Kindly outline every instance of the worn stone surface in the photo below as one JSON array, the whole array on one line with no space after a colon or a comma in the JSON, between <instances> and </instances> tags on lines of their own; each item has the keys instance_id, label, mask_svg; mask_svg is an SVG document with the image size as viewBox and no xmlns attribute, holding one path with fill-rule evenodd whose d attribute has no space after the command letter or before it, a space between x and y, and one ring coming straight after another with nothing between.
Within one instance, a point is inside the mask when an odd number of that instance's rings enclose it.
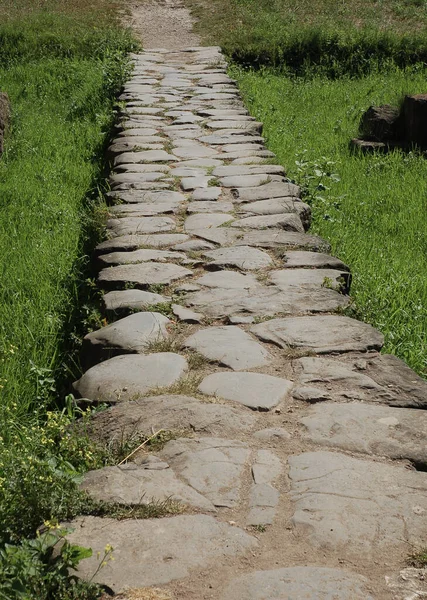
<instances>
[{"instance_id":1,"label":"worn stone surface","mask_svg":"<svg viewBox=\"0 0 427 600\"><path fill-rule=\"evenodd\" d=\"M127 520L117 521L113 519L92 517L80 517L71 522L71 527L75 530L68 536L69 542L94 549L92 558L82 561L79 566L78 573L81 577L88 579L92 577L98 566L97 551L103 556L105 546L113 541L115 561L109 561L93 580L107 585L117 592L129 587L139 588L146 586L165 584L186 577L194 569L206 568L245 554L257 548L257 540L239 528L218 521L208 515L180 515L168 519L136 520Z\"/></svg>"},{"instance_id":2,"label":"worn stone surface","mask_svg":"<svg viewBox=\"0 0 427 600\"><path fill-rule=\"evenodd\" d=\"M403 466L363 460L338 453L319 451L289 457L291 486L291 497L295 507L292 522L297 538L303 536L314 548L339 552L342 557L363 555L369 558L377 557L379 553L400 549L407 553L408 546L417 546L424 543L427 533L427 474L409 470Z\"/></svg>"},{"instance_id":3,"label":"worn stone surface","mask_svg":"<svg viewBox=\"0 0 427 600\"><path fill-rule=\"evenodd\" d=\"M123 264L134 264L144 262L164 262L168 260L181 260L186 259L186 255L182 253L162 250L150 249L140 249L135 251L125 252L117 252L102 254L99 258L99 263L104 266L118 265Z\"/></svg>"},{"instance_id":4,"label":"worn stone surface","mask_svg":"<svg viewBox=\"0 0 427 600\"><path fill-rule=\"evenodd\" d=\"M96 249L98 254L106 253L110 253L114 251L129 251L146 248L167 248L177 244L188 240L190 236L183 234L156 234L154 235L132 235L122 236L107 240L99 244Z\"/></svg>"},{"instance_id":5,"label":"worn stone surface","mask_svg":"<svg viewBox=\"0 0 427 600\"><path fill-rule=\"evenodd\" d=\"M304 228L300 219L296 214L290 213L292 214L287 214L263 216L256 216L248 217L236 220L230 226L243 229L254 229L258 230L269 229L281 229L288 231L304 232Z\"/></svg>"},{"instance_id":6,"label":"worn stone surface","mask_svg":"<svg viewBox=\"0 0 427 600\"><path fill-rule=\"evenodd\" d=\"M232 192L236 202L242 203L275 198L296 197L300 197L300 191L299 187L291 183L271 182L261 186L253 187L241 187L233 189Z\"/></svg>"},{"instance_id":7,"label":"worn stone surface","mask_svg":"<svg viewBox=\"0 0 427 600\"><path fill-rule=\"evenodd\" d=\"M176 229L176 224L173 218L167 217L125 217L118 219L111 219L106 223L109 230L113 235L117 236L149 234L173 231Z\"/></svg>"},{"instance_id":8,"label":"worn stone surface","mask_svg":"<svg viewBox=\"0 0 427 600\"><path fill-rule=\"evenodd\" d=\"M322 288L333 289L348 294L350 285L348 272L334 269L312 269L296 268L294 269L276 270L271 273L269 279L278 287L283 290L287 289L291 286L300 288L324 287Z\"/></svg>"},{"instance_id":9,"label":"worn stone surface","mask_svg":"<svg viewBox=\"0 0 427 600\"><path fill-rule=\"evenodd\" d=\"M178 304L172 304L172 310L174 314L180 321L188 323L201 323L203 320L203 315Z\"/></svg>"},{"instance_id":10,"label":"worn stone surface","mask_svg":"<svg viewBox=\"0 0 427 600\"><path fill-rule=\"evenodd\" d=\"M194 214L190 216L186 219L184 224L184 228L186 232L193 232L196 230L206 228L214 228L219 227L225 223L233 220L233 215L226 213L216 213L212 214Z\"/></svg>"},{"instance_id":11,"label":"worn stone surface","mask_svg":"<svg viewBox=\"0 0 427 600\"><path fill-rule=\"evenodd\" d=\"M185 340L184 346L192 349L201 354L209 360L217 362L222 365L227 366L237 371L266 366L271 362L271 358L267 350L244 331L238 327L234 326L226 326L224 327L212 327L200 330Z\"/></svg>"},{"instance_id":12,"label":"worn stone surface","mask_svg":"<svg viewBox=\"0 0 427 600\"><path fill-rule=\"evenodd\" d=\"M284 379L263 374L242 372L238 373L221 372L209 375L202 381L198 388L201 393L212 396L216 396L242 404L252 409L265 411L273 408L288 397L292 388L293 383Z\"/></svg>"},{"instance_id":13,"label":"worn stone surface","mask_svg":"<svg viewBox=\"0 0 427 600\"><path fill-rule=\"evenodd\" d=\"M241 477L250 454L249 448L242 442L235 440L228 440L220 438L206 438L202 438L173 440L167 443L164 449L159 453L160 457L167 461L176 472L194 489L210 500L216 507L231 507L236 506L240 498Z\"/></svg>"},{"instance_id":14,"label":"worn stone surface","mask_svg":"<svg viewBox=\"0 0 427 600\"><path fill-rule=\"evenodd\" d=\"M127 290L113 291L104 294L102 299L106 311L135 310L143 310L148 307L158 304L163 304L171 301L168 297L146 291L134 289Z\"/></svg>"},{"instance_id":15,"label":"worn stone surface","mask_svg":"<svg viewBox=\"0 0 427 600\"><path fill-rule=\"evenodd\" d=\"M427 597L427 568L421 568L407 567L394 574L385 577L387 586L393 594L393 600L421 600Z\"/></svg>"},{"instance_id":16,"label":"worn stone surface","mask_svg":"<svg viewBox=\"0 0 427 600\"><path fill-rule=\"evenodd\" d=\"M227 587L220 600L341 600L375 600L370 594L367 579L344 569L338 569L310 566L294 567L248 573L233 580Z\"/></svg>"},{"instance_id":17,"label":"worn stone surface","mask_svg":"<svg viewBox=\"0 0 427 600\"><path fill-rule=\"evenodd\" d=\"M349 268L339 259L324 253L318 252L300 251L287 251L283 254L282 259L284 268L308 268L335 269L345 271L349 271Z\"/></svg>"},{"instance_id":18,"label":"worn stone surface","mask_svg":"<svg viewBox=\"0 0 427 600\"><path fill-rule=\"evenodd\" d=\"M302 418L301 422L306 430L304 435L309 439L319 445L339 448L343 450L393 458L405 458L420 464L427 464L427 416L426 411L351 403L315 405L307 417Z\"/></svg>"},{"instance_id":19,"label":"worn stone surface","mask_svg":"<svg viewBox=\"0 0 427 600\"><path fill-rule=\"evenodd\" d=\"M185 358L177 354L165 352L146 355L123 355L112 358L89 369L73 386L80 396L98 402L108 402L112 403L129 400L134 400L146 394L152 389L170 386L181 378L187 369L187 362Z\"/></svg>"},{"instance_id":20,"label":"worn stone surface","mask_svg":"<svg viewBox=\"0 0 427 600\"><path fill-rule=\"evenodd\" d=\"M336 352L366 351L373 349L379 350L383 344L383 336L371 326L344 316L328 315L321 315L313 317L299 317L280 319L275 319L253 326L251 330L260 340L271 342L283 348L292 348L315 352L321 354Z\"/></svg>"},{"instance_id":21,"label":"worn stone surface","mask_svg":"<svg viewBox=\"0 0 427 600\"><path fill-rule=\"evenodd\" d=\"M128 282L143 286L158 284L169 284L174 281L192 275L192 271L181 266L170 263L159 263L152 262L148 263L142 263L116 266L103 269L99 274L98 280L101 285L123 285Z\"/></svg>"},{"instance_id":22,"label":"worn stone surface","mask_svg":"<svg viewBox=\"0 0 427 600\"><path fill-rule=\"evenodd\" d=\"M215 511L214 505L190 486L180 481L166 463L161 463L167 468L157 469L157 463L152 464L148 462L139 466L132 463L119 466L108 467L87 473L80 488L86 491L94 498L105 502L132 505L141 505L153 502L162 502L168 499L206 511Z\"/></svg>"},{"instance_id":23,"label":"worn stone surface","mask_svg":"<svg viewBox=\"0 0 427 600\"><path fill-rule=\"evenodd\" d=\"M92 363L97 362L94 357L109 358L119 353L143 353L151 343L168 337L167 325L172 323L169 319L163 315L155 312L139 312L128 316L102 328L89 333L84 337L84 350L90 357Z\"/></svg>"}]
</instances>

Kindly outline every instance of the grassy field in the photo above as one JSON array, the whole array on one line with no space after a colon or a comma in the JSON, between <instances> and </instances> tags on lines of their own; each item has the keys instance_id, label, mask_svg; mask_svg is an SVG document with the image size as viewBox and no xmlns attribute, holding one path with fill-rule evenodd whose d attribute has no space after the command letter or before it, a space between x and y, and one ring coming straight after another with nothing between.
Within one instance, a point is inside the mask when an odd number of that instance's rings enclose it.
<instances>
[{"instance_id":1,"label":"grassy field","mask_svg":"<svg viewBox=\"0 0 427 600\"><path fill-rule=\"evenodd\" d=\"M103 209L102 190L105 167L103 152L112 132L115 96L128 73L127 53L137 47L129 34L119 27L114 5L108 0L93 0L89 10L81 0L36 2L0 0L0 88L10 95L12 110L12 122L0 164L0 429L0 598L82 600L97 596L98 588L84 585L70 586L68 567L74 566L85 553L65 545L57 562L52 557L52 548L58 541L53 533L55 520L70 517L80 510L81 499L76 488L80 473L99 464L100 456L84 437L78 438L67 428L77 416L70 400L64 398L65 387L75 376L79 329L91 318L88 254L96 241L98 218ZM49 521L47 533L33 541L28 541L44 521Z\"/></svg>"}]
</instances>

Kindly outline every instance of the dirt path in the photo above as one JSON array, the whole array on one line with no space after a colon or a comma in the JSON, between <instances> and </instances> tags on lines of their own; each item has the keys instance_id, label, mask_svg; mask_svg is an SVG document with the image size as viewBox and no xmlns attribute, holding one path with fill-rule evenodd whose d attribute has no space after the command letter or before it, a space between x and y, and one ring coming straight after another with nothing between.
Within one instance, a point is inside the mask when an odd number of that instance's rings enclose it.
<instances>
[{"instance_id":1,"label":"dirt path","mask_svg":"<svg viewBox=\"0 0 427 600\"><path fill-rule=\"evenodd\" d=\"M140 0L130 2L131 17L128 22L140 38L145 49L155 48L176 49L200 45L200 38L192 32L193 21L189 11L180 0Z\"/></svg>"}]
</instances>

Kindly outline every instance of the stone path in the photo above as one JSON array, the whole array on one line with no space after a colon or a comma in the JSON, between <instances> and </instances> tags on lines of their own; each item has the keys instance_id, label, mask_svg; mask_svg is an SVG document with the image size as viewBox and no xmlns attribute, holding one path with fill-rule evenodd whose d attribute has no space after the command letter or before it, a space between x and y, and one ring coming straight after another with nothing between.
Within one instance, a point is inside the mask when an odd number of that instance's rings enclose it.
<instances>
[{"instance_id":1,"label":"stone path","mask_svg":"<svg viewBox=\"0 0 427 600\"><path fill-rule=\"evenodd\" d=\"M93 517L75 519L71 540L94 548L94 559L82 562L81 575L90 576L96 568L96 553L112 543L115 557L96 577L116 592L136 587L140 598L243 600L304 600L411 599L427 597L425 572L404 567L406 556L427 543L427 384L394 356L379 355L384 339L373 327L341 315L349 302L350 274L346 265L328 254L328 242L307 233L311 210L300 198L300 192L263 144L262 125L249 116L218 48L197 48L180 51L151 50L134 57L135 69L120 98L125 104L119 131L109 150L113 165L107 238L95 251L105 310L111 324L86 336L84 347L85 374L74 385L76 394L92 402L107 402L111 407L93 416L91 435L110 444L163 429L174 434L160 451L137 453L129 463L88 473L82 487L98 499L135 505L172 499L180 503L181 513L160 519L118 521Z\"/></svg>"}]
</instances>

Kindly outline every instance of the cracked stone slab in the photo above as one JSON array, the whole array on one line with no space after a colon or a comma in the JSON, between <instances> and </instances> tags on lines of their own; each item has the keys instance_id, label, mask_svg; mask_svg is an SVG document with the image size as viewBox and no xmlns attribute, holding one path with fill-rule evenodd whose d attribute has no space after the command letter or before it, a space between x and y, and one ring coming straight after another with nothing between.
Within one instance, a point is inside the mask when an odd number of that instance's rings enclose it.
<instances>
[{"instance_id":1,"label":"cracked stone slab","mask_svg":"<svg viewBox=\"0 0 427 600\"><path fill-rule=\"evenodd\" d=\"M185 220L184 226L184 230L189 233L202 228L215 228L219 227L225 223L231 222L234 218L231 214L225 213L203 214L198 213L190 216Z\"/></svg>"},{"instance_id":2,"label":"cracked stone slab","mask_svg":"<svg viewBox=\"0 0 427 600\"><path fill-rule=\"evenodd\" d=\"M116 592L130 587L135 588L165 584L185 577L197 569L206 569L253 551L257 548L257 540L239 528L217 521L213 517L204 515L180 515L165 519L139 520L127 520L117 521L113 519L94 517L80 517L71 522L69 526L75 530L66 537L71 543L93 548L93 556L81 562L78 569L78 575L85 579L90 579L98 568L97 552L103 555L105 546L113 541L115 561L111 561L95 576L94 581L107 585Z\"/></svg>"},{"instance_id":3,"label":"cracked stone slab","mask_svg":"<svg viewBox=\"0 0 427 600\"><path fill-rule=\"evenodd\" d=\"M289 286L293 286L301 288L324 287L330 289L334 289L343 293L348 293L350 286L350 277L348 271L343 270L325 269L319 269L296 268L294 269L276 270L270 273L269 279L278 287L283 290L287 290Z\"/></svg>"},{"instance_id":4,"label":"cracked stone slab","mask_svg":"<svg viewBox=\"0 0 427 600\"><path fill-rule=\"evenodd\" d=\"M422 547L427 535L427 473L408 470L403 466L359 459L338 453L319 451L289 457L291 488L291 498L294 504L294 513L292 519L295 535L308 541L314 548L338 552L341 556L356 557L362 554L368 559L388 551L402 551L406 556L408 547Z\"/></svg>"},{"instance_id":5,"label":"cracked stone slab","mask_svg":"<svg viewBox=\"0 0 427 600\"><path fill-rule=\"evenodd\" d=\"M321 354L337 352L341 353L354 351L365 352L369 350L380 350L384 342L382 334L369 325L344 316L330 315L318 315L286 318L282 319L275 319L253 326L250 331L263 341L271 342L283 348L292 348L315 352Z\"/></svg>"},{"instance_id":6,"label":"cracked stone slab","mask_svg":"<svg viewBox=\"0 0 427 600\"><path fill-rule=\"evenodd\" d=\"M236 267L242 270L256 270L268 267L272 265L273 261L267 253L249 246L236 246L238 247L221 248L206 252L203 255L210 259L209 268L215 267L220 268Z\"/></svg>"},{"instance_id":7,"label":"cracked stone slab","mask_svg":"<svg viewBox=\"0 0 427 600\"><path fill-rule=\"evenodd\" d=\"M94 499L110 503L115 503L131 505L146 505L152 502L163 502L168 499L202 510L215 512L215 508L212 503L187 484L180 481L166 463L162 463L167 468L156 469L157 463L152 464L148 461L146 464L138 465L130 463L124 465L108 467L86 473L80 488L90 494Z\"/></svg>"},{"instance_id":8,"label":"cracked stone slab","mask_svg":"<svg viewBox=\"0 0 427 600\"><path fill-rule=\"evenodd\" d=\"M267 411L273 408L283 401L288 398L293 385L290 381L284 379L263 374L246 372L235 373L225 372L220 372L209 375L203 379L198 389L201 393L212 396L218 396L231 401L237 402L255 410Z\"/></svg>"},{"instance_id":9,"label":"cracked stone slab","mask_svg":"<svg viewBox=\"0 0 427 600\"><path fill-rule=\"evenodd\" d=\"M258 343L248 334L237 326L225 326L221 327L211 327L200 330L186 339L184 343L184 347L193 349L209 360L218 362L221 365L227 366L236 371L266 366L269 365L272 359L269 353L262 345Z\"/></svg>"},{"instance_id":10,"label":"cracked stone slab","mask_svg":"<svg viewBox=\"0 0 427 600\"><path fill-rule=\"evenodd\" d=\"M252 476L255 484L271 484L276 478L280 476L283 470L282 463L275 453L269 450L262 449L257 452L252 467Z\"/></svg>"},{"instance_id":11,"label":"cracked stone slab","mask_svg":"<svg viewBox=\"0 0 427 600\"><path fill-rule=\"evenodd\" d=\"M111 233L118 237L120 236L146 234L150 234L173 231L176 229L176 224L173 218L167 217L124 217L119 219L109 219L107 222L107 227L110 233Z\"/></svg>"},{"instance_id":12,"label":"cracked stone slab","mask_svg":"<svg viewBox=\"0 0 427 600\"><path fill-rule=\"evenodd\" d=\"M224 201L219 202L215 201L194 201L188 203L187 208L187 214L206 213L222 213L229 212L233 211L233 203Z\"/></svg>"},{"instance_id":13,"label":"cracked stone slab","mask_svg":"<svg viewBox=\"0 0 427 600\"><path fill-rule=\"evenodd\" d=\"M110 286L117 285L123 286L128 283L145 286L157 284L169 284L179 279L193 275L192 271L181 266L171 263L160 263L150 262L146 263L131 264L105 268L99 274L98 280L101 284Z\"/></svg>"},{"instance_id":14,"label":"cracked stone slab","mask_svg":"<svg viewBox=\"0 0 427 600\"><path fill-rule=\"evenodd\" d=\"M304 233L304 228L300 218L296 213L287 213L279 215L257 216L246 217L236 220L231 224L231 227L253 229L257 230L270 229L282 229L286 231L291 231Z\"/></svg>"},{"instance_id":15,"label":"cracked stone slab","mask_svg":"<svg viewBox=\"0 0 427 600\"><path fill-rule=\"evenodd\" d=\"M152 190L146 191L131 190L127 191L123 191L111 192L107 195L110 197L119 199L125 203L167 203L171 202L180 204L186 201L185 195L180 192L169 190Z\"/></svg>"},{"instance_id":16,"label":"cracked stone slab","mask_svg":"<svg viewBox=\"0 0 427 600\"><path fill-rule=\"evenodd\" d=\"M164 460L194 489L207 498L217 507L233 507L237 505L240 499L241 479L250 455L250 449L242 442L235 440L228 440L220 438L199 438L183 439L169 441L159 455Z\"/></svg>"},{"instance_id":17,"label":"cracked stone slab","mask_svg":"<svg viewBox=\"0 0 427 600\"><path fill-rule=\"evenodd\" d=\"M97 361L97 359L109 358L119 353L144 353L151 342L166 339L169 334L167 329L167 325L172 324L170 320L162 314L154 312L138 312L117 321L98 330L91 332L84 337L83 344L83 349L90 359L92 363Z\"/></svg>"},{"instance_id":18,"label":"cracked stone slab","mask_svg":"<svg viewBox=\"0 0 427 600\"><path fill-rule=\"evenodd\" d=\"M170 298L162 295L141 290L133 289L128 290L112 291L105 294L102 299L106 311L135 310L143 310L149 307L159 304L164 304L169 302Z\"/></svg>"},{"instance_id":19,"label":"cracked stone slab","mask_svg":"<svg viewBox=\"0 0 427 600\"><path fill-rule=\"evenodd\" d=\"M423 410L419 410L362 404L342 403L330 403L314 405L308 416L300 420L304 427L304 437L319 445L333 447L352 452L360 452L372 455L383 456L396 459L405 458L420 464L427 464L427 413Z\"/></svg>"},{"instance_id":20,"label":"cracked stone slab","mask_svg":"<svg viewBox=\"0 0 427 600\"><path fill-rule=\"evenodd\" d=\"M294 369L299 385L306 386L315 386L328 395L328 399L336 401L356 400L364 402L381 403L398 407L421 408L427 407L427 382L410 369L403 361L392 355L375 355L365 358L360 356L352 357L329 358L319 357L307 357L294 361Z\"/></svg>"},{"instance_id":21,"label":"cracked stone slab","mask_svg":"<svg viewBox=\"0 0 427 600\"><path fill-rule=\"evenodd\" d=\"M192 234L222 246L239 245L244 245L265 248L273 248L288 249L300 248L325 251L329 250L329 244L322 238L304 233L270 229L265 231L238 231L230 227L202 228L192 231Z\"/></svg>"},{"instance_id":22,"label":"cracked stone slab","mask_svg":"<svg viewBox=\"0 0 427 600\"><path fill-rule=\"evenodd\" d=\"M328 254L319 252L299 251L286 251L282 257L284 268L307 268L330 269L336 269L344 271L350 271L349 267L346 265L339 259Z\"/></svg>"},{"instance_id":23,"label":"cracked stone slab","mask_svg":"<svg viewBox=\"0 0 427 600\"><path fill-rule=\"evenodd\" d=\"M140 217L155 216L169 213L174 214L179 211L179 203L173 202L169 202L167 203L144 203L125 205L127 204L113 206L108 209L109 214L119 218L131 216L132 217Z\"/></svg>"},{"instance_id":24,"label":"cracked stone slab","mask_svg":"<svg viewBox=\"0 0 427 600\"><path fill-rule=\"evenodd\" d=\"M184 253L152 249L144 249L146 248L128 252L115 252L101 255L98 260L102 266L108 266L126 264L135 264L145 262L165 262L168 260L185 260L186 256Z\"/></svg>"},{"instance_id":25,"label":"cracked stone slab","mask_svg":"<svg viewBox=\"0 0 427 600\"><path fill-rule=\"evenodd\" d=\"M131 354L116 356L97 365L88 370L79 380L74 383L73 387L80 396L98 402L108 402L112 403L137 399L156 388L171 386L183 376L188 367L186 359L178 354L165 352L163 353L155 353L147 355Z\"/></svg>"},{"instance_id":26,"label":"cracked stone slab","mask_svg":"<svg viewBox=\"0 0 427 600\"><path fill-rule=\"evenodd\" d=\"M283 182L271 182L261 186L251 187L239 187L231 190L236 202L243 203L276 198L291 197L300 197L300 188L294 184Z\"/></svg>"},{"instance_id":27,"label":"cracked stone slab","mask_svg":"<svg viewBox=\"0 0 427 600\"><path fill-rule=\"evenodd\" d=\"M240 205L240 207L237 211L238 214L242 214L242 216L252 216L259 215L263 216L274 215L282 215L285 213L294 213L298 215L305 229L309 228L311 221L311 207L297 198L276 198L269 200L262 200Z\"/></svg>"},{"instance_id":28,"label":"cracked stone slab","mask_svg":"<svg viewBox=\"0 0 427 600\"><path fill-rule=\"evenodd\" d=\"M270 485L266 484L252 484L250 489L249 502L249 513L246 521L248 525L256 526L257 525L271 525L273 522L280 496L278 491Z\"/></svg>"},{"instance_id":29,"label":"cracked stone slab","mask_svg":"<svg viewBox=\"0 0 427 600\"><path fill-rule=\"evenodd\" d=\"M294 567L248 573L233 580L227 587L221 600L345 600L374 600L369 591L369 583L367 579L359 575L343 569L339 569L311 566Z\"/></svg>"},{"instance_id":30,"label":"cracked stone slab","mask_svg":"<svg viewBox=\"0 0 427 600\"><path fill-rule=\"evenodd\" d=\"M189 236L185 234L148 234L146 235L132 235L122 236L104 241L97 246L96 250L98 254L107 253L115 251L132 251L145 248L166 248L189 240Z\"/></svg>"},{"instance_id":31,"label":"cracked stone slab","mask_svg":"<svg viewBox=\"0 0 427 600\"><path fill-rule=\"evenodd\" d=\"M151 436L152 432L160 429L177 432L214 436L226 437L251 430L255 424L257 418L253 412L243 407L235 408L224 404L204 402L192 397L180 395L158 395L113 405L109 409L93 414L89 424L85 424L87 432L93 439L114 445L118 443L126 436Z\"/></svg>"},{"instance_id":32,"label":"cracked stone slab","mask_svg":"<svg viewBox=\"0 0 427 600\"><path fill-rule=\"evenodd\" d=\"M248 274L244 274L233 271L224 270L224 271L209 272L196 280L197 285L201 285L212 288L220 288L226 290L239 289L239 290L255 288L260 286L255 276Z\"/></svg>"}]
</instances>

